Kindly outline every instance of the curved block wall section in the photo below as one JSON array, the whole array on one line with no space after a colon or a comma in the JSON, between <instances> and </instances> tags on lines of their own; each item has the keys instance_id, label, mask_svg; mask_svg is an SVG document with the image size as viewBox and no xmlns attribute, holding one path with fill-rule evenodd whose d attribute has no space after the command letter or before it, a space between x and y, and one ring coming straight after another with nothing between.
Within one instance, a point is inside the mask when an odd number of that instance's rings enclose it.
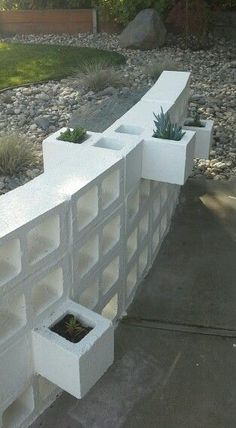
<instances>
[{"instance_id":1,"label":"curved block wall section","mask_svg":"<svg viewBox=\"0 0 236 428\"><path fill-rule=\"evenodd\" d=\"M36 364L38 360L32 339L38 326L50 315L57 312L70 299L115 322L124 315L135 294L138 286L151 267L169 227L178 199L180 186L142 179L142 151L144 135L151 135L153 130L153 111L157 111L160 106L174 114L179 123L183 121L188 98L189 73L164 72L160 80L145 96L141 101L102 134L90 133L90 137L82 146L56 141L57 133L46 139L43 144L45 172L34 180L0 198L0 421L0 428L27 427L53 401L60 390L53 382L38 373ZM90 387L93 379L86 385L86 377L81 375L83 379L83 389Z\"/></svg>"}]
</instances>

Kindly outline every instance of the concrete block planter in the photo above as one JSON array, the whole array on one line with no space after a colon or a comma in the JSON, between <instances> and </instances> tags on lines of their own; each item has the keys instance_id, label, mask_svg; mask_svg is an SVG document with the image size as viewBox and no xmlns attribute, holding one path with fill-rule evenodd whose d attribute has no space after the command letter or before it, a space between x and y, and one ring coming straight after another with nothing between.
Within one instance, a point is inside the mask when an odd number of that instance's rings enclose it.
<instances>
[{"instance_id":1,"label":"concrete block planter","mask_svg":"<svg viewBox=\"0 0 236 428\"><path fill-rule=\"evenodd\" d=\"M167 183L183 185L191 173L193 165L194 152L195 148L195 133L191 131L187 131L180 141L175 141L156 138L145 139L143 145L142 179L143 178Z\"/></svg>"},{"instance_id":2,"label":"concrete block planter","mask_svg":"<svg viewBox=\"0 0 236 428\"><path fill-rule=\"evenodd\" d=\"M82 147L85 147L85 144L91 141L92 142L99 138L101 134L87 131L87 139L79 144L74 143L65 141L57 140L61 133L65 132L67 128L63 128L48 137L43 141L44 168L46 171L51 169L53 165L54 166L59 163L64 163L64 160L70 157L79 157Z\"/></svg>"},{"instance_id":3,"label":"concrete block planter","mask_svg":"<svg viewBox=\"0 0 236 428\"><path fill-rule=\"evenodd\" d=\"M114 354L114 332L112 323L101 316L78 304L68 300L56 311L42 322L40 326L33 331L33 344L35 371L77 398L82 398L99 379L113 362ZM53 326L67 314L72 314L85 325L92 328L88 334L77 343L73 343L49 329Z\"/></svg>"},{"instance_id":4,"label":"concrete block planter","mask_svg":"<svg viewBox=\"0 0 236 428\"><path fill-rule=\"evenodd\" d=\"M184 125L184 129L196 132L196 139L194 157L197 158L204 159L208 159L212 144L213 128L213 126L214 122L210 120L201 120L201 123L205 126L201 127L193 127L195 126ZM186 122L192 119L188 118Z\"/></svg>"}]
</instances>

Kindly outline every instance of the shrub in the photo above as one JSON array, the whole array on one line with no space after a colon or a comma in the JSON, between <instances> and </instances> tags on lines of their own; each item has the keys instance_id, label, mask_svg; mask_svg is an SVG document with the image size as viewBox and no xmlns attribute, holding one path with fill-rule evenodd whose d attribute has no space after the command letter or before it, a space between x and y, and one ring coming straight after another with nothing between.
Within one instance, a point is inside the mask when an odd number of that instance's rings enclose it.
<instances>
[{"instance_id":1,"label":"shrub","mask_svg":"<svg viewBox=\"0 0 236 428\"><path fill-rule=\"evenodd\" d=\"M63 141L79 144L81 144L87 137L85 128L79 127L72 130L71 130L68 128L64 133L63 131L57 139Z\"/></svg>"},{"instance_id":2,"label":"shrub","mask_svg":"<svg viewBox=\"0 0 236 428\"><path fill-rule=\"evenodd\" d=\"M95 2L97 6L99 6L103 9L109 14L112 19L121 24L125 25L129 22L142 10L148 8L155 8L160 14L165 15L170 8L174 5L175 1L173 0L112 0L96 0Z\"/></svg>"},{"instance_id":3,"label":"shrub","mask_svg":"<svg viewBox=\"0 0 236 428\"><path fill-rule=\"evenodd\" d=\"M4 135L0 136L0 175L13 175L23 171L27 168L31 166L36 166L39 162L39 157L32 143L28 141L24 136L10 135Z\"/></svg>"},{"instance_id":4,"label":"shrub","mask_svg":"<svg viewBox=\"0 0 236 428\"><path fill-rule=\"evenodd\" d=\"M156 128L154 131L153 137L156 138L167 139L169 140L180 141L185 134L186 133L182 131L182 127L176 124L172 124L168 113L164 114L162 106L161 109L161 113L157 115L154 112L154 116L155 118L154 123Z\"/></svg>"},{"instance_id":5,"label":"shrub","mask_svg":"<svg viewBox=\"0 0 236 428\"><path fill-rule=\"evenodd\" d=\"M122 87L125 83L125 79L121 76L120 72L109 66L109 64L105 62L93 62L85 64L82 69L83 75L82 80L83 78L83 84L86 89L96 92L100 91L110 86L113 87Z\"/></svg>"},{"instance_id":6,"label":"shrub","mask_svg":"<svg viewBox=\"0 0 236 428\"><path fill-rule=\"evenodd\" d=\"M154 60L146 66L145 73L152 78L152 79L157 80L163 71L175 71L180 69L180 65L167 56L162 56L164 57Z\"/></svg>"},{"instance_id":7,"label":"shrub","mask_svg":"<svg viewBox=\"0 0 236 428\"><path fill-rule=\"evenodd\" d=\"M188 46L199 49L207 46L207 38L209 29L210 21L209 9L205 0L179 0L170 12L166 21L169 24L177 31L185 34L186 44Z\"/></svg>"}]
</instances>

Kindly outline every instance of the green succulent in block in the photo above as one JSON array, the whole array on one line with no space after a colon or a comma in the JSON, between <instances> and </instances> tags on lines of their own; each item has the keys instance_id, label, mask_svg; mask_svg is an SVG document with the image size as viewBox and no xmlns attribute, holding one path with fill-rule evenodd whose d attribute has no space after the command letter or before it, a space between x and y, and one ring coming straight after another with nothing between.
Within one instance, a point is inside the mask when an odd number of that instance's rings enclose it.
<instances>
[{"instance_id":1,"label":"green succulent in block","mask_svg":"<svg viewBox=\"0 0 236 428\"><path fill-rule=\"evenodd\" d=\"M80 144L86 140L87 138L87 133L85 129L81 127L79 127L72 130L68 128L66 131L62 132L58 138L57 139L61 141L72 142L70 143Z\"/></svg>"},{"instance_id":2,"label":"green succulent in block","mask_svg":"<svg viewBox=\"0 0 236 428\"><path fill-rule=\"evenodd\" d=\"M161 113L157 115L154 113L155 120L154 121L155 127L153 137L156 138L167 139L169 140L180 141L185 134L182 130L181 126L177 124L172 124L170 118L169 113L164 113L162 106L161 109Z\"/></svg>"},{"instance_id":3,"label":"green succulent in block","mask_svg":"<svg viewBox=\"0 0 236 428\"><path fill-rule=\"evenodd\" d=\"M76 336L84 332L85 330L85 326L84 328L76 318L75 316L71 316L71 318L65 323L65 327L67 332L70 336Z\"/></svg>"}]
</instances>

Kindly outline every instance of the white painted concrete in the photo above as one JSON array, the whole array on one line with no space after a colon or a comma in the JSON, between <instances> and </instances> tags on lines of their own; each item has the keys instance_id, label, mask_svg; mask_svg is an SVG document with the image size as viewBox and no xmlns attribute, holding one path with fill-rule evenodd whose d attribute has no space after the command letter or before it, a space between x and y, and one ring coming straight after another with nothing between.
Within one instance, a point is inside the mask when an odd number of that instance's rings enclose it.
<instances>
[{"instance_id":1,"label":"white painted concrete","mask_svg":"<svg viewBox=\"0 0 236 428\"><path fill-rule=\"evenodd\" d=\"M196 133L196 139L194 156L195 158L204 159L209 159L209 156L212 144L213 136L213 126L214 122L210 120L201 120L202 124L203 122L204 127L197 127L186 125L184 125L184 129L192 131ZM190 117L189 119L186 120L190 120Z\"/></svg>"},{"instance_id":2,"label":"white painted concrete","mask_svg":"<svg viewBox=\"0 0 236 428\"><path fill-rule=\"evenodd\" d=\"M152 154L153 165L145 168L146 153L153 131L153 112L158 113L161 106L175 116L179 124L184 116L188 91L189 73L164 73L148 95L102 134L90 133L91 139L80 145L58 141L54 135L46 139L43 145L45 172L41 176L0 198L0 381L0 427L25 428L55 399L60 387L79 397L83 396L99 378L113 361L113 329L109 320L115 322L122 317L133 298L139 284L152 265L170 225L172 215L178 200L180 186L172 183L184 182L190 172L193 154L192 143L180 144L177 152L183 152L175 169L175 179L168 182L152 181L148 178L160 180L160 176L155 175L155 169L162 170L166 180L170 173L167 158L162 165L160 157ZM79 317L83 316L97 327L76 346L50 333L47 327L66 312L71 307ZM152 177L146 176L143 171L152 171ZM170 146L166 145L165 149L171 158ZM179 143L175 141L174 146L175 151ZM162 144L155 142L156 148Z\"/></svg>"}]
</instances>

